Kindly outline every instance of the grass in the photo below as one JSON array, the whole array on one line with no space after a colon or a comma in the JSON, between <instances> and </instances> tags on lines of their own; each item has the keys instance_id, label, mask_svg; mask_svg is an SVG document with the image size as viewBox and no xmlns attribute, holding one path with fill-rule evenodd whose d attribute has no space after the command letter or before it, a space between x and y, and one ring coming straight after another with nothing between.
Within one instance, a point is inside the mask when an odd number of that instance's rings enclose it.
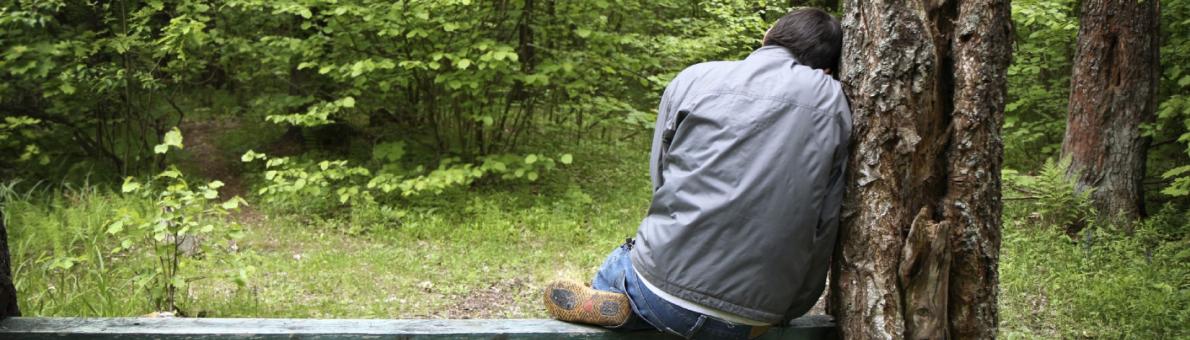
<instances>
[{"instance_id":1,"label":"grass","mask_svg":"<svg viewBox=\"0 0 1190 340\"><path fill-rule=\"evenodd\" d=\"M590 278L609 250L633 234L648 202L647 153L625 146L614 148L596 146L576 156L576 165L537 182L506 183L452 191L402 206L399 219L374 207L358 207L330 218L272 207L256 207L238 216L248 235L236 243L236 251L210 254L181 270L186 277L199 278L187 287L179 304L185 314L228 317L393 318L526 318L546 316L538 303L538 288L553 277ZM58 316L124 316L146 314L155 310L151 295L131 282L137 274L153 268L150 261L107 252L116 242L103 231L121 207L151 205L101 189L90 187L57 195L43 193L9 200L7 207L22 306L29 315ZM70 268L52 267L55 260L76 259ZM243 269L247 281L242 287L233 281ZM358 229L360 220L377 226Z\"/></svg>"},{"instance_id":2,"label":"grass","mask_svg":"<svg viewBox=\"0 0 1190 340\"><path fill-rule=\"evenodd\" d=\"M132 261L120 254L110 254L109 249L114 245L104 231L119 209L147 207L150 203L133 198L126 198L93 187L65 188L53 196L36 197L32 192L16 195L10 189L5 191L5 216L8 220L9 242L13 262L14 282L18 290L22 310L29 315L83 315L88 316L133 315L143 312L149 301L132 288L130 278L150 267L151 263Z\"/></svg>"},{"instance_id":3,"label":"grass","mask_svg":"<svg viewBox=\"0 0 1190 340\"><path fill-rule=\"evenodd\" d=\"M1008 339L1030 338L1046 338L1169 339L1190 337L1190 245L1185 224L1189 215L1168 208L1139 226L1133 235L1129 236L1119 231L1100 226L1089 231L1092 237L1072 239L1058 227L1033 223L1010 210L1006 215L1000 265L1000 286L1001 336Z\"/></svg>"}]
</instances>

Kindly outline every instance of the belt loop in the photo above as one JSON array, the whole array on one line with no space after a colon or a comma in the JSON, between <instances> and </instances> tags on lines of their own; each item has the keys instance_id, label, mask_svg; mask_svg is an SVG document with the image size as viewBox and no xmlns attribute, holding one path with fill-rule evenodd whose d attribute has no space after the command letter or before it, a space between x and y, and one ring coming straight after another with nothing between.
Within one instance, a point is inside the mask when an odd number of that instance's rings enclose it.
<instances>
[{"instance_id":1,"label":"belt loop","mask_svg":"<svg viewBox=\"0 0 1190 340\"><path fill-rule=\"evenodd\" d=\"M694 337L694 336L703 326L708 317L707 315L700 315L694 326L684 335L685 338L690 339Z\"/></svg>"}]
</instances>

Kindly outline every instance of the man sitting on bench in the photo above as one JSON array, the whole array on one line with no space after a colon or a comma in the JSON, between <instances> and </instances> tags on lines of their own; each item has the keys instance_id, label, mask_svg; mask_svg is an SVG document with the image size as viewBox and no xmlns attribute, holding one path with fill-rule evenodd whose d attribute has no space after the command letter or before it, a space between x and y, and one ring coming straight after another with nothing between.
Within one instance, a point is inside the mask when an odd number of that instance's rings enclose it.
<instances>
[{"instance_id":1,"label":"man sitting on bench","mask_svg":"<svg viewBox=\"0 0 1190 340\"><path fill-rule=\"evenodd\" d=\"M544 300L548 313L560 320L595 324L623 330L657 329L687 338L747 339L759 336L772 325L782 324L807 312L822 293L836 236L851 123L850 111L840 84L829 73L838 69L843 35L838 21L819 9L800 9L785 15L765 34L763 46L741 61L700 63L684 70L668 85L662 97L651 150L652 203L635 237L611 252L589 288L575 281L559 280L546 286Z\"/></svg>"}]
</instances>

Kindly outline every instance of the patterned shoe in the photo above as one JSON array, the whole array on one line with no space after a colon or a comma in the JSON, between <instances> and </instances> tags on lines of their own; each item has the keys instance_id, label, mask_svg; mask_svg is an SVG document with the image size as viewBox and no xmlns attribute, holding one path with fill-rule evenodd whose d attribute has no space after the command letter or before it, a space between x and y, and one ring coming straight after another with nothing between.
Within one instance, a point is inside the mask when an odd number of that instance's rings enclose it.
<instances>
[{"instance_id":1,"label":"patterned shoe","mask_svg":"<svg viewBox=\"0 0 1190 340\"><path fill-rule=\"evenodd\" d=\"M549 314L558 320L606 326L618 326L624 324L631 315L631 310L627 296L623 294L595 290L575 281L567 280L557 280L546 286L544 293L544 303Z\"/></svg>"}]
</instances>

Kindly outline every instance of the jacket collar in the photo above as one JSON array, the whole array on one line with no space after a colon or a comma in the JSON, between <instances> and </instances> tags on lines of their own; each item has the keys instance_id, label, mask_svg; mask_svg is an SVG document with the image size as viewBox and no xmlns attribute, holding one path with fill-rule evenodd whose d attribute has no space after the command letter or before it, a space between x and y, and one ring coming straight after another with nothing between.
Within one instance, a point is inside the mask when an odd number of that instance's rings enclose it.
<instances>
[{"instance_id":1,"label":"jacket collar","mask_svg":"<svg viewBox=\"0 0 1190 340\"><path fill-rule=\"evenodd\" d=\"M771 45L767 46L764 46L752 52L747 58L748 59L760 58L767 59L790 59L796 64L800 64L796 58L792 54L789 50L780 46Z\"/></svg>"}]
</instances>

